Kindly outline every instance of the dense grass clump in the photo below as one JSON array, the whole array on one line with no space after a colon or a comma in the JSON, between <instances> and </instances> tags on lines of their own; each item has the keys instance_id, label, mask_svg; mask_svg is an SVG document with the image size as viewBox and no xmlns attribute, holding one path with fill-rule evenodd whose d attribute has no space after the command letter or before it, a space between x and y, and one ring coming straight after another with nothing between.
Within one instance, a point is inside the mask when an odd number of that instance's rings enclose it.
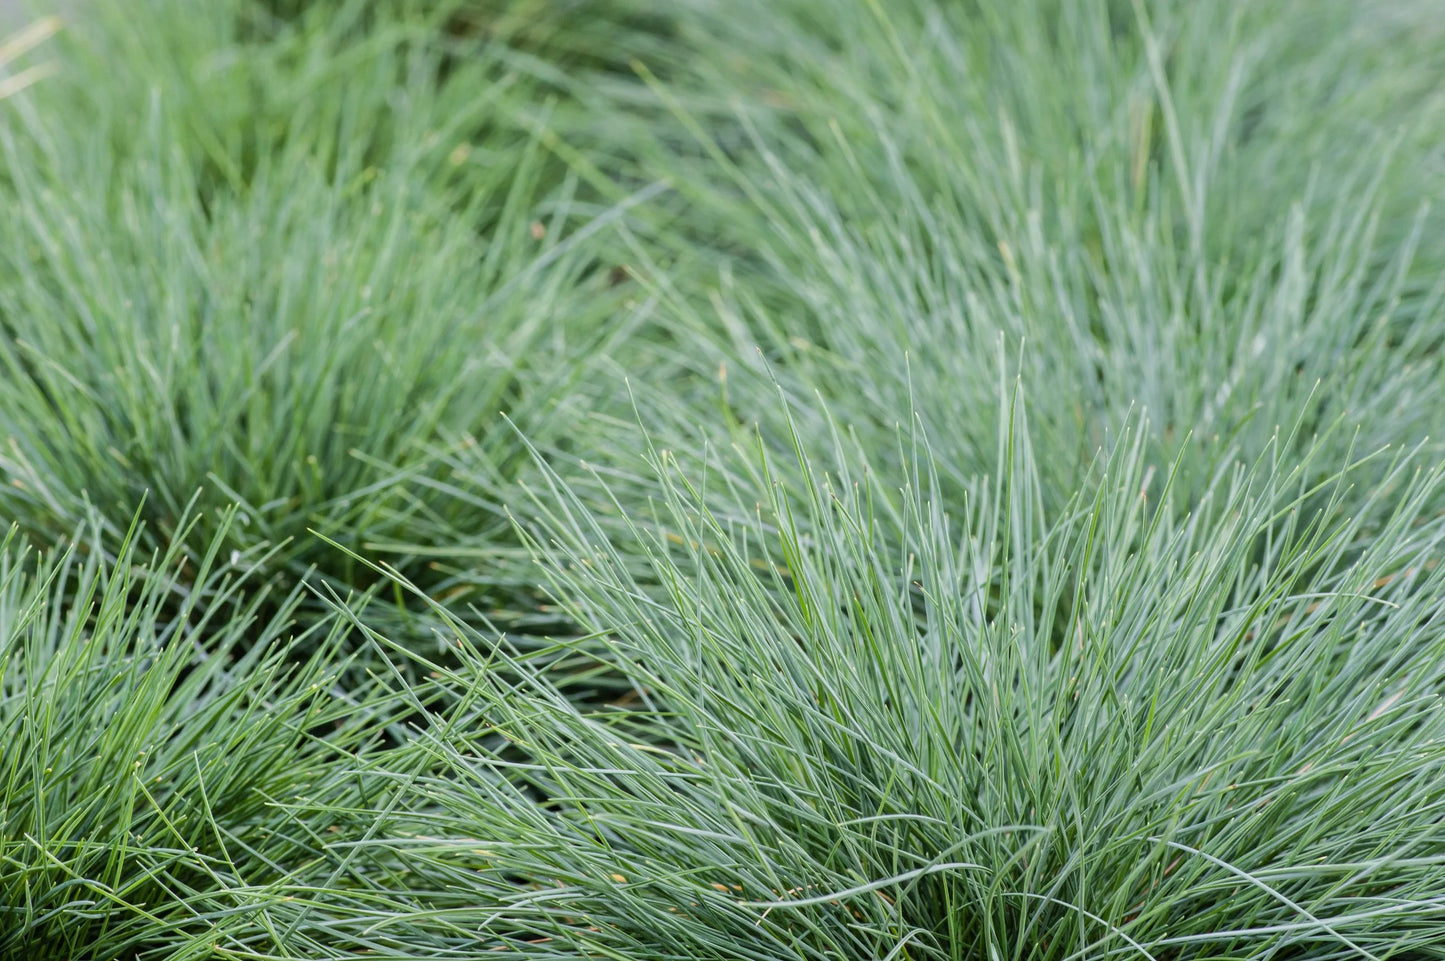
<instances>
[{"instance_id":1,"label":"dense grass clump","mask_svg":"<svg viewBox=\"0 0 1445 961\"><path fill-rule=\"evenodd\" d=\"M724 368L728 412L744 424L761 420L779 437L774 382L784 385L808 436L827 436L819 404L866 437L878 469L905 470L885 460L899 412L916 407L933 424L942 479L962 491L975 473L991 471L999 346L1036 389L1033 404L1046 497L1057 506L1074 494L1095 453L1139 407L1150 412L1152 461L1161 470L1183 449L1180 483L1201 491L1235 438L1257 450L1279 426L1308 418L1307 436L1342 414L1370 427L1374 441L1412 443L1438 425L1442 250L1429 204L1444 183L1437 153L1427 148L1441 117L1439 25L1401 8L1392 22L1352 4L1039 2L985 4L875 3L838 2L820 19L811 3L691 4L688 35L700 48L691 70L654 84L656 112L645 130L628 127L633 165L674 183L687 211L663 230L686 235L660 256L704 264L695 282L661 269L656 280L707 398Z\"/></svg>"},{"instance_id":2,"label":"dense grass clump","mask_svg":"<svg viewBox=\"0 0 1445 961\"><path fill-rule=\"evenodd\" d=\"M470 645L468 667L440 675L457 706L434 718L397 760L416 785L374 846L409 864L452 950L463 926L479 947L550 957L823 958L1341 957L1436 956L1445 939L1445 773L1440 520L1421 515L1442 479L1407 456L1383 469L1394 484L1382 531L1343 511L1358 462L1312 488L1318 464L1279 465L1284 436L1253 464L1216 478L1192 510L1179 512L1170 478L1147 479L1142 428L1093 468L1086 489L1056 513L1042 503L1035 457L1021 418L1005 427L1000 476L952 508L941 502L931 451L909 438L903 451L918 467L893 514L857 454L842 454L832 470L804 463L805 486L710 494L752 523L723 523L709 510L708 482L657 462L660 502L626 551L559 486L543 499L542 555L557 597L593 635L577 645L632 681L631 697L602 712L579 712L542 674L508 682L524 664ZM641 554L651 567L640 579L629 556Z\"/></svg>"},{"instance_id":3,"label":"dense grass clump","mask_svg":"<svg viewBox=\"0 0 1445 961\"><path fill-rule=\"evenodd\" d=\"M1445 958L1445 392L1445 249L1440 219L1445 25L1430 2L1321 0L318 0L83 0L85 16L44 20L0 45L0 527L0 959L847 959L897 961L1420 961Z\"/></svg>"},{"instance_id":4,"label":"dense grass clump","mask_svg":"<svg viewBox=\"0 0 1445 961\"><path fill-rule=\"evenodd\" d=\"M296 811L302 799L339 781L353 752L376 740L385 717L376 698L336 687L345 630L335 621L298 631L290 624L299 596L282 598L272 619L258 617L266 593L224 561L220 537L195 565L176 550L148 560L136 555L137 536L115 545L84 531L70 550L48 557L21 550L13 530L0 551L0 904L0 957L46 959L177 956L166 952L202 934L209 941L222 940L270 902L282 903L297 872L323 879L332 866L318 863L321 836L349 823L342 810L310 822ZM292 643L307 643L317 654L300 668L285 656Z\"/></svg>"},{"instance_id":5,"label":"dense grass clump","mask_svg":"<svg viewBox=\"0 0 1445 961\"><path fill-rule=\"evenodd\" d=\"M46 540L68 532L96 506L104 518L122 517L143 499L152 537L174 537L181 509L203 490L196 543L206 543L221 511L240 505L227 547L244 556L273 547L271 565L298 575L314 564L350 583L353 571L306 531L311 528L361 550L401 546L398 564L428 551L411 534L423 524L477 544L506 538L507 521L496 499L524 458L518 427L540 444L565 435L588 396L587 369L630 329L615 285L597 263L608 215L580 217L573 180L561 182L546 203L542 147L530 138L485 177L469 176L464 199L429 163L439 148L404 140L364 149L348 131L383 124L384 102L405 81L419 98L431 89L407 74L397 80L345 85L345 98L362 98L333 117L289 116L278 133L259 106L233 124L268 150L247 173L213 182L217 156L237 159L256 146L189 129L197 107L167 87L155 98L134 96L123 147L102 131L58 130L41 100L18 107L0 133L9 171L3 191L9 215L0 226L1 427L10 442L0 459L7 478L0 506L26 529ZM479 452L488 475L466 504L438 495L437 455L457 448ZM429 131L453 169L471 165L472 130ZM255 51L213 49L263 69L278 41ZM351 58L375 67L384 34L355 45ZM341 70L325 33L310 40L327 72ZM317 136L316 126L336 125L331 141Z\"/></svg>"}]
</instances>

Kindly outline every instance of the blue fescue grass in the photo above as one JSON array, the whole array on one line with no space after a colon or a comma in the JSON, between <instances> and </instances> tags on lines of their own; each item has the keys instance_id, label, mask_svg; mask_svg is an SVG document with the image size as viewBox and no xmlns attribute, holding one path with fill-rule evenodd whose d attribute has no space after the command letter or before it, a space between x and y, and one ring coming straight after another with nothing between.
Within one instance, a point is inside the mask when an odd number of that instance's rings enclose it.
<instances>
[{"instance_id":1,"label":"blue fescue grass","mask_svg":"<svg viewBox=\"0 0 1445 961\"><path fill-rule=\"evenodd\" d=\"M931 958L1436 957L1445 939L1442 711L1440 520L1425 512L1443 480L1413 456L1385 458L1392 494L1359 494L1387 518L1375 533L1343 509L1363 456L1341 470L1312 462L1330 447L1307 444L1304 459L1282 467L1283 436L1247 464L1214 478L1186 511L1168 476L1149 484L1143 425L1095 462L1080 493L1056 510L1046 507L1026 420L1016 408L998 424L1000 472L965 500L942 497L934 453L916 432L899 438L912 471L902 491L886 492L864 456L843 444L829 466L804 461L790 482L728 487L657 454L655 507L621 538L560 483L539 493L536 549L557 598L588 632L574 647L630 680L631 694L603 710L580 710L542 673L457 625L465 665L435 672L446 702L390 760L400 797L370 856L405 864L422 892L391 909L427 925L447 951L489 950L529 957L726 958Z\"/></svg>"},{"instance_id":2,"label":"blue fescue grass","mask_svg":"<svg viewBox=\"0 0 1445 961\"><path fill-rule=\"evenodd\" d=\"M1445 173L1426 146L1440 117L1438 24L1404 4L1384 19L1348 4L1097 3L958 4L842 2L818 23L811 4L686 4L693 65L659 80L639 65L654 94L650 124L628 127L627 163L677 187L678 219L642 226L636 259L660 261L652 279L681 342L671 358L695 369L703 398L718 397L721 367L731 416L744 425L771 417L774 380L783 383L801 419L817 397L883 452L901 411L916 407L933 423L944 477L962 488L990 464L999 344L1031 384L1045 490L1059 502L1072 495L1094 452L1134 410L1149 411L1156 470L1187 447L1180 484L1203 485L1236 438L1257 449L1278 428L1308 417L1304 438L1342 414L1367 427L1376 442L1411 444L1437 427L1441 297L1438 215L1430 213ZM818 419L804 433L826 434Z\"/></svg>"},{"instance_id":3,"label":"blue fescue grass","mask_svg":"<svg viewBox=\"0 0 1445 961\"><path fill-rule=\"evenodd\" d=\"M343 811L309 822L295 812L299 802L341 776L350 753L379 739L386 717L380 700L337 686L346 627L335 620L301 629L292 624L299 592L264 606L266 588L225 561L223 529L199 558L189 560L177 547L150 558L138 555L138 530L117 544L92 531L78 531L71 548L49 556L24 550L13 529L0 550L0 864L0 956L36 958L159 956L201 933L213 940L259 905L284 897L271 891L314 862L317 836L348 822ZM305 644L315 655L302 667L287 657L291 644Z\"/></svg>"},{"instance_id":4,"label":"blue fescue grass","mask_svg":"<svg viewBox=\"0 0 1445 961\"><path fill-rule=\"evenodd\" d=\"M0 957L859 959L975 961L1445 959L1445 772L1440 351L1445 322L1439 218L1442 27L1428 2L1127 0L536 2L93 0L92 17L47 44L44 24L1 52L0 149L0 513L17 527L0 554Z\"/></svg>"},{"instance_id":5,"label":"blue fescue grass","mask_svg":"<svg viewBox=\"0 0 1445 961\"><path fill-rule=\"evenodd\" d=\"M413 535L420 528L488 544L508 531L498 500L524 456L504 413L539 442L577 435L569 426L593 401L587 373L634 325L600 260L611 213L584 212L573 176L550 177L542 145L526 132L507 134L489 100L509 95L494 63L484 60L456 67L442 87L467 100L465 112L450 109L436 89L441 50L427 51L420 25L382 24L351 42L333 19L248 44L222 29L243 5L217 5L195 18L161 4L169 33L156 39L147 27L117 26L114 42L149 69L108 86L99 75L110 61L69 60L82 70L13 105L0 132L7 216L0 230L1 425L8 442L0 463L8 478L0 506L42 543L69 531L95 507L103 518L123 517L143 500L152 537L174 537L180 509L202 490L198 544L207 542L218 512L240 504L228 547L244 557L273 548L267 563L293 577L339 557L306 532L311 528L361 549L428 551ZM465 503L439 494L438 454L458 447L478 452L489 476ZM100 120L79 128L54 121L89 110ZM172 46L146 53L130 44ZM345 583L352 571L324 570Z\"/></svg>"}]
</instances>

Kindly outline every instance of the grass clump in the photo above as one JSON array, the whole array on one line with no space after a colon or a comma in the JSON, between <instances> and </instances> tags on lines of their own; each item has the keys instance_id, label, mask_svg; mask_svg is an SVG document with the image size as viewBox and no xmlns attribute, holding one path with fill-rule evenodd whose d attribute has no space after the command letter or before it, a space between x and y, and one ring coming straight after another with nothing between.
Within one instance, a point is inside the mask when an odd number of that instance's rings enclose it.
<instances>
[{"instance_id":1,"label":"grass clump","mask_svg":"<svg viewBox=\"0 0 1445 961\"><path fill-rule=\"evenodd\" d=\"M321 836L348 823L344 812L308 822L293 810L300 800L337 782L351 753L374 740L386 718L380 700L336 687L344 631L333 622L298 631L290 624L299 596L284 597L271 620L259 615L266 591L246 589L243 576L224 561L222 536L194 563L176 550L147 559L138 555L139 537L106 546L101 536L83 533L69 550L46 556L24 550L13 529L0 550L0 835L0 957L45 959L184 956L169 953L202 933L208 944L249 923L296 872L316 871ZM290 644L309 641L316 655L299 667L286 656ZM184 578L177 569L197 564Z\"/></svg>"},{"instance_id":2,"label":"grass clump","mask_svg":"<svg viewBox=\"0 0 1445 961\"><path fill-rule=\"evenodd\" d=\"M1309 444L1304 462L1281 464L1288 437L1217 479L1185 511L1168 477L1149 480L1143 426L1095 464L1087 488L1057 511L1043 504L1035 456L1021 412L1000 424L1000 474L964 503L940 499L935 456L918 435L903 438L900 455L916 466L895 513L857 452L801 466L801 482L731 490L657 459L658 504L623 547L560 485L541 498L538 549L558 599L591 634L575 645L630 681L631 695L603 710L580 710L544 675L486 645L469 644L466 668L438 672L450 702L391 763L415 784L372 847L407 864L441 944L533 957L762 958L1404 957L1429 957L1445 939L1445 836L1440 553L1445 526L1422 512L1443 480L1410 456L1384 468L1394 487L1379 531L1344 509L1360 459L1334 472L1310 461L1330 447Z\"/></svg>"},{"instance_id":3,"label":"grass clump","mask_svg":"<svg viewBox=\"0 0 1445 961\"><path fill-rule=\"evenodd\" d=\"M1187 439L1179 483L1201 491L1235 439L1256 450L1280 427L1310 418L1306 438L1342 414L1370 427L1376 441L1411 444L1439 423L1440 250L1429 202L1441 193L1440 167L1423 147L1440 114L1437 25L1402 4L1389 25L1347 3L894 3L836 3L820 22L811 3L689 4L693 68L656 82L652 135L630 127L636 166L677 186L679 214L653 246L639 241L636 257L665 259L654 281L680 334L674 358L697 373L699 401L716 403L718 368L725 367L727 415L782 437L772 384L782 382L808 438L828 435L815 395L842 421L865 433L877 469L906 470L885 460L899 412L917 407L934 427L942 478L962 492L976 473L991 473L998 345L1036 389L1033 407L1046 494L1058 506L1074 494L1099 444L1107 446L1133 410L1149 410L1154 465L1162 471ZM696 265L697 278L681 279L676 262Z\"/></svg>"},{"instance_id":4,"label":"grass clump","mask_svg":"<svg viewBox=\"0 0 1445 961\"><path fill-rule=\"evenodd\" d=\"M7 442L0 464L7 477L0 509L43 542L62 536L98 508L103 518L122 517L143 499L151 544L176 536L181 510L203 489L194 544L207 544L222 512L240 505L226 548L295 577L317 564L346 584L360 573L306 532L313 528L356 549L396 549L402 566L429 550L415 535L420 528L485 546L507 535L499 500L524 457L518 427L539 443L567 436L578 412L592 401L586 373L629 329L615 284L597 263L608 214L582 208L573 178L549 187L541 145L531 139L483 178L471 176L465 202L427 166L433 148L401 142L374 166L346 131L375 122L367 104L343 109L330 151L312 141L279 139L242 185L210 184L173 115L191 106L165 84L122 151L106 135L55 123L41 98L16 105L0 133L9 171L4 200L12 214L0 229L1 429ZM486 474L464 502L440 495L439 452L474 447ZM452 129L451 168L472 163L467 132ZM341 69L324 45L316 54L330 71ZM359 85L377 101L390 87ZM318 118L292 117L298 132ZM261 135L265 117L246 116Z\"/></svg>"}]
</instances>

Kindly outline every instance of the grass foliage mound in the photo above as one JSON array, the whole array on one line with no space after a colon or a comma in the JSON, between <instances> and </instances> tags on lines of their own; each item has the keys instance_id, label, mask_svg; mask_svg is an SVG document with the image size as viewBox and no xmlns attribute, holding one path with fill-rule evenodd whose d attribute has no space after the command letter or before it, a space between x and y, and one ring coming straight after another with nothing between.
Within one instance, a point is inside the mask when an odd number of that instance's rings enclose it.
<instances>
[{"instance_id":1,"label":"grass foliage mound","mask_svg":"<svg viewBox=\"0 0 1445 961\"><path fill-rule=\"evenodd\" d=\"M45 19L0 43L0 834L0 959L533 958L963 961L1445 959L1445 245L1439 213L1445 29L1431 4L1406 0L681 1L443 0L90 0L66 22Z\"/></svg>"}]
</instances>

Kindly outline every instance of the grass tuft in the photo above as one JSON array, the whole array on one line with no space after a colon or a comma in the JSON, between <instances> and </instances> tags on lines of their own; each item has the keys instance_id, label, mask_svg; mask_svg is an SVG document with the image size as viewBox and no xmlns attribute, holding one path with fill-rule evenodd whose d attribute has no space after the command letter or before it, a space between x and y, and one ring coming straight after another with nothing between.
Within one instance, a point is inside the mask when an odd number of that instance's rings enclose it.
<instances>
[{"instance_id":1,"label":"grass tuft","mask_svg":"<svg viewBox=\"0 0 1445 961\"><path fill-rule=\"evenodd\" d=\"M436 672L447 703L390 762L416 784L370 848L407 865L418 891L409 902L451 952L465 944L528 957L783 958L1383 957L1434 950L1445 938L1445 849L1440 557L1445 526L1423 512L1445 479L1414 456L1387 458L1392 493L1380 531L1345 509L1366 456L1329 470L1329 445L1310 445L1302 463L1279 467L1283 436L1250 463L1218 477L1185 511L1170 477L1147 481L1147 424L1095 461L1085 490L1056 511L1046 506L1027 423L1019 407L999 423L1000 476L964 502L944 501L933 451L915 434L901 440L914 471L891 513L865 458L840 449L830 471L803 460L798 483L728 491L658 455L656 504L621 545L560 483L539 496L536 548L558 599L589 633L573 647L629 680L631 692L599 710L578 707L544 674L461 628L465 667Z\"/></svg>"},{"instance_id":2,"label":"grass tuft","mask_svg":"<svg viewBox=\"0 0 1445 961\"><path fill-rule=\"evenodd\" d=\"M297 814L298 801L339 781L353 751L375 743L387 718L384 699L336 685L346 660L340 621L298 629L292 622L300 595L289 594L262 617L265 589L248 590L247 577L224 559L224 529L198 561L175 549L148 559L139 555L139 528L117 545L82 530L66 551L46 556L24 550L13 529L0 550L0 734L6 746L0 765L0 956L45 959L181 956L167 953L203 930L209 939L240 923L297 872L316 871L320 837L347 821L344 812L311 821ZM316 651L308 665L296 666L288 651L303 642Z\"/></svg>"},{"instance_id":3,"label":"grass tuft","mask_svg":"<svg viewBox=\"0 0 1445 961\"><path fill-rule=\"evenodd\" d=\"M430 546L414 536L420 529L494 548L505 567L507 524L500 500L525 457L517 426L539 443L575 435L568 427L592 401L589 372L636 324L619 320L621 294L597 262L614 213L585 208L573 177L552 183L541 143L525 136L503 165L478 155L489 147L468 127L399 132L375 151L350 132L380 124L399 83L422 97L426 75L395 77L393 33L417 34L398 25L334 53L329 32L307 38L306 52L330 74L357 60L336 118L296 114L276 133L259 105L232 119L236 136L197 133L194 97L230 99L226 90L191 90L162 76L156 97L127 99L126 144L118 147L110 130L58 125L47 106L76 107L60 84L16 105L0 129L7 170L3 201L11 212L0 229L0 430L6 438L0 508L43 544L65 535L96 510L113 525L144 500L147 542L161 547L178 532L180 512L202 490L192 548L209 543L223 513L240 505L225 548L295 578L314 565L349 587L359 572L306 532L312 528L358 549L383 550L424 578ZM443 454L468 448L480 455L485 474L462 502L447 490ZM257 73L295 39L252 49L218 45L211 55ZM263 153L244 177L215 177L216 156L238 159L253 148ZM195 71L205 62L191 39L182 44ZM278 95L292 79L283 72L264 89ZM477 83L488 73L480 67L454 83ZM463 178L456 168L486 169Z\"/></svg>"}]
</instances>

